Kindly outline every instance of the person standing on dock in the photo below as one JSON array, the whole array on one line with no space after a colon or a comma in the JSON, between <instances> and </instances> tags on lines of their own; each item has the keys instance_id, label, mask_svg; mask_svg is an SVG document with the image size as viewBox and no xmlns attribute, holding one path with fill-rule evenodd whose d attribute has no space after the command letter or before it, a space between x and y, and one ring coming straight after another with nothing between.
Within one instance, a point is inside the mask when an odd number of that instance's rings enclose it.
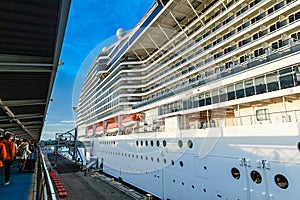
<instances>
[{"instance_id":1,"label":"person standing on dock","mask_svg":"<svg viewBox=\"0 0 300 200\"><path fill-rule=\"evenodd\" d=\"M23 139L21 143L18 147L18 150L16 154L16 160L18 160L18 163L19 173L22 173L24 166L25 168L26 161L28 157L28 155L32 153L29 149L29 144L27 140L28 139Z\"/></svg>"},{"instance_id":2,"label":"person standing on dock","mask_svg":"<svg viewBox=\"0 0 300 200\"><path fill-rule=\"evenodd\" d=\"M5 158L3 162L5 174L5 181L4 185L8 185L10 182L10 173L11 165L12 165L15 153L15 146L13 141L12 143L12 134L10 133L6 133L3 138L5 139L1 141L5 146L6 152L7 153Z\"/></svg>"}]
</instances>

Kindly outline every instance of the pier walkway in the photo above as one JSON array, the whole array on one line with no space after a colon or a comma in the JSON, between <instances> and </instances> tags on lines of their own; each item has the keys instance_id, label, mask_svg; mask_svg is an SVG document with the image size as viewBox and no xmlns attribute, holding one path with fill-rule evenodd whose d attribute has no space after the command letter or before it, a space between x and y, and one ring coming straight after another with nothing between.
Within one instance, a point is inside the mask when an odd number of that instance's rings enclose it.
<instances>
[{"instance_id":1,"label":"pier walkway","mask_svg":"<svg viewBox=\"0 0 300 200\"><path fill-rule=\"evenodd\" d=\"M106 177L102 175L97 172L91 173L85 173L82 171L80 171L80 167L73 162L64 157L60 155L56 156L52 153L48 153L46 160L48 159L50 165L53 167L52 170L55 171L57 175L63 183L68 193L67 200L80 200L84 199L93 200L116 200L120 199L125 200L144 199L144 196L137 193L124 186L121 188L118 182L113 183L110 178ZM56 168L54 166L56 160Z\"/></svg>"},{"instance_id":2,"label":"pier walkway","mask_svg":"<svg viewBox=\"0 0 300 200\"><path fill-rule=\"evenodd\" d=\"M105 176L97 172L90 172L86 173L80 170L80 167L72 161L60 155L56 156L52 153L45 153L44 151L45 161L48 168L55 172L62 182L67 192L67 196L61 199L56 193L57 199L61 200L65 199L70 200L81 200L85 199L92 200L116 200L120 199L125 200L129 200L146 199L145 196L116 181L112 181L111 178ZM18 173L17 161L14 161L11 171L10 185L4 185L4 172L0 170L0 200L34 200L35 190L34 181L36 176L36 172Z\"/></svg>"}]
</instances>

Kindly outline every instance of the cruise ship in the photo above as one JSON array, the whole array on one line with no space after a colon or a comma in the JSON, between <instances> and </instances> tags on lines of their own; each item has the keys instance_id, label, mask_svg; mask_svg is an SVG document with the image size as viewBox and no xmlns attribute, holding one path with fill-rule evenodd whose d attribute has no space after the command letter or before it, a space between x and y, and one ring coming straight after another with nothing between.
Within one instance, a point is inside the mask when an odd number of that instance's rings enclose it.
<instances>
[{"instance_id":1,"label":"cruise ship","mask_svg":"<svg viewBox=\"0 0 300 200\"><path fill-rule=\"evenodd\" d=\"M89 153L99 161L98 166L101 171L142 190L159 199L168 200L196 199L203 200L299 200L300 176L300 21L300 0L156 0L133 29L126 32L120 28L117 32L117 40L102 49L89 67L77 107L78 117L77 122L78 138L85 143Z\"/></svg>"}]
</instances>

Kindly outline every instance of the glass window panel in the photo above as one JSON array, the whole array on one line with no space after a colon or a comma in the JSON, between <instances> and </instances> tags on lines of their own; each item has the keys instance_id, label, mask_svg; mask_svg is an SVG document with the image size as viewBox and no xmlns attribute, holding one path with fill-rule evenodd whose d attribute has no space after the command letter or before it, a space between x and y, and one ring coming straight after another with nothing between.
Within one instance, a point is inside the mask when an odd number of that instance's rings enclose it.
<instances>
[{"instance_id":1,"label":"glass window panel","mask_svg":"<svg viewBox=\"0 0 300 200\"><path fill-rule=\"evenodd\" d=\"M235 85L237 91L238 90L243 89L243 83L239 83Z\"/></svg>"},{"instance_id":2,"label":"glass window panel","mask_svg":"<svg viewBox=\"0 0 300 200\"><path fill-rule=\"evenodd\" d=\"M255 85L265 84L264 75L263 77L259 77L255 79Z\"/></svg>"},{"instance_id":3,"label":"glass window panel","mask_svg":"<svg viewBox=\"0 0 300 200\"><path fill-rule=\"evenodd\" d=\"M219 90L220 98L220 102L223 102L227 100L226 88L220 88Z\"/></svg>"},{"instance_id":4,"label":"glass window panel","mask_svg":"<svg viewBox=\"0 0 300 200\"><path fill-rule=\"evenodd\" d=\"M255 80L256 90L256 94L258 94L265 93L266 91L266 86L264 76L262 77L256 78Z\"/></svg>"},{"instance_id":5,"label":"glass window panel","mask_svg":"<svg viewBox=\"0 0 300 200\"><path fill-rule=\"evenodd\" d=\"M256 115L257 121L260 121L269 120L269 116L268 109L258 109L260 110L256 110Z\"/></svg>"},{"instance_id":6,"label":"glass window panel","mask_svg":"<svg viewBox=\"0 0 300 200\"><path fill-rule=\"evenodd\" d=\"M253 87L253 80L247 80L249 81L245 81L245 88L252 87Z\"/></svg>"},{"instance_id":7,"label":"glass window panel","mask_svg":"<svg viewBox=\"0 0 300 200\"><path fill-rule=\"evenodd\" d=\"M293 82L293 78L292 74L288 74L290 75L282 76L280 78L280 83L281 89L283 89L287 88L292 87L294 86Z\"/></svg>"},{"instance_id":8,"label":"glass window panel","mask_svg":"<svg viewBox=\"0 0 300 200\"><path fill-rule=\"evenodd\" d=\"M211 103L211 96L209 92L207 92L206 94L205 92L206 104L206 105L210 105Z\"/></svg>"},{"instance_id":9,"label":"glass window panel","mask_svg":"<svg viewBox=\"0 0 300 200\"><path fill-rule=\"evenodd\" d=\"M205 99L204 94L200 94L199 97L199 107L202 106L206 105L205 104Z\"/></svg>"},{"instance_id":10,"label":"glass window panel","mask_svg":"<svg viewBox=\"0 0 300 200\"><path fill-rule=\"evenodd\" d=\"M213 89L212 94L213 103L218 103L219 101L219 99L218 90L214 90Z\"/></svg>"}]
</instances>

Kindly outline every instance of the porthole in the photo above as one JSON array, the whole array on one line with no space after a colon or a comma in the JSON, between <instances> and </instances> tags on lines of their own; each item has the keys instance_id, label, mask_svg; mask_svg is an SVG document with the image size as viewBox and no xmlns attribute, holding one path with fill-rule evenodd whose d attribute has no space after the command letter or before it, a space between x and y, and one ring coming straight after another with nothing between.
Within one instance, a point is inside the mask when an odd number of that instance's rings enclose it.
<instances>
[{"instance_id":1,"label":"porthole","mask_svg":"<svg viewBox=\"0 0 300 200\"><path fill-rule=\"evenodd\" d=\"M240 177L240 171L236 168L232 168L231 171L232 176L236 179L239 179Z\"/></svg>"},{"instance_id":2,"label":"porthole","mask_svg":"<svg viewBox=\"0 0 300 200\"><path fill-rule=\"evenodd\" d=\"M191 148L193 147L193 142L190 140L188 140L188 147Z\"/></svg>"},{"instance_id":3,"label":"porthole","mask_svg":"<svg viewBox=\"0 0 300 200\"><path fill-rule=\"evenodd\" d=\"M165 158L164 160L164 164L168 163L167 162Z\"/></svg>"},{"instance_id":4,"label":"porthole","mask_svg":"<svg viewBox=\"0 0 300 200\"><path fill-rule=\"evenodd\" d=\"M174 165L174 160L171 160L171 164Z\"/></svg>"},{"instance_id":5,"label":"porthole","mask_svg":"<svg viewBox=\"0 0 300 200\"><path fill-rule=\"evenodd\" d=\"M143 160L143 156L141 156L142 161Z\"/></svg>"},{"instance_id":6,"label":"porthole","mask_svg":"<svg viewBox=\"0 0 300 200\"><path fill-rule=\"evenodd\" d=\"M182 140L179 140L178 143L179 148L182 148L183 144Z\"/></svg>"},{"instance_id":7,"label":"porthole","mask_svg":"<svg viewBox=\"0 0 300 200\"><path fill-rule=\"evenodd\" d=\"M179 163L182 168L183 166L183 162L181 160Z\"/></svg>"},{"instance_id":8,"label":"porthole","mask_svg":"<svg viewBox=\"0 0 300 200\"><path fill-rule=\"evenodd\" d=\"M125 152L125 157L127 157L127 154Z\"/></svg>"},{"instance_id":9,"label":"porthole","mask_svg":"<svg viewBox=\"0 0 300 200\"><path fill-rule=\"evenodd\" d=\"M146 160L148 160L148 156L146 156Z\"/></svg>"},{"instance_id":10,"label":"porthole","mask_svg":"<svg viewBox=\"0 0 300 200\"><path fill-rule=\"evenodd\" d=\"M300 143L299 141L297 146L299 151L300 151Z\"/></svg>"},{"instance_id":11,"label":"porthole","mask_svg":"<svg viewBox=\"0 0 300 200\"><path fill-rule=\"evenodd\" d=\"M254 182L258 184L260 184L262 182L262 178L259 172L258 172L254 170L254 171L251 172L251 178L253 181Z\"/></svg>"},{"instance_id":12,"label":"porthole","mask_svg":"<svg viewBox=\"0 0 300 200\"><path fill-rule=\"evenodd\" d=\"M206 192L206 190L207 189L203 188L203 191Z\"/></svg>"},{"instance_id":13,"label":"porthole","mask_svg":"<svg viewBox=\"0 0 300 200\"><path fill-rule=\"evenodd\" d=\"M148 141L146 139L145 144L147 147L148 145Z\"/></svg>"},{"instance_id":14,"label":"porthole","mask_svg":"<svg viewBox=\"0 0 300 200\"><path fill-rule=\"evenodd\" d=\"M274 180L277 186L281 188L282 189L287 189L289 185L288 181L286 177L280 174L276 174L278 175L275 175Z\"/></svg>"},{"instance_id":15,"label":"porthole","mask_svg":"<svg viewBox=\"0 0 300 200\"><path fill-rule=\"evenodd\" d=\"M136 155L136 159L138 159L138 155Z\"/></svg>"},{"instance_id":16,"label":"porthole","mask_svg":"<svg viewBox=\"0 0 300 200\"><path fill-rule=\"evenodd\" d=\"M160 143L158 139L156 142L157 147L161 146L160 145Z\"/></svg>"},{"instance_id":17,"label":"porthole","mask_svg":"<svg viewBox=\"0 0 300 200\"><path fill-rule=\"evenodd\" d=\"M140 141L140 145L143 146L143 141Z\"/></svg>"},{"instance_id":18,"label":"porthole","mask_svg":"<svg viewBox=\"0 0 300 200\"><path fill-rule=\"evenodd\" d=\"M153 146L154 144L154 143L151 139L150 145Z\"/></svg>"},{"instance_id":19,"label":"porthole","mask_svg":"<svg viewBox=\"0 0 300 200\"><path fill-rule=\"evenodd\" d=\"M175 183L175 179L173 179L174 184Z\"/></svg>"},{"instance_id":20,"label":"porthole","mask_svg":"<svg viewBox=\"0 0 300 200\"><path fill-rule=\"evenodd\" d=\"M151 157L151 161L153 161L153 157Z\"/></svg>"},{"instance_id":21,"label":"porthole","mask_svg":"<svg viewBox=\"0 0 300 200\"><path fill-rule=\"evenodd\" d=\"M208 167L204 166L204 169L207 170L207 168Z\"/></svg>"},{"instance_id":22,"label":"porthole","mask_svg":"<svg viewBox=\"0 0 300 200\"><path fill-rule=\"evenodd\" d=\"M184 185L184 182L182 182L182 185Z\"/></svg>"},{"instance_id":23,"label":"porthole","mask_svg":"<svg viewBox=\"0 0 300 200\"><path fill-rule=\"evenodd\" d=\"M159 163L159 158L157 158L157 162Z\"/></svg>"},{"instance_id":24,"label":"porthole","mask_svg":"<svg viewBox=\"0 0 300 200\"><path fill-rule=\"evenodd\" d=\"M192 185L193 190L194 189L194 185Z\"/></svg>"},{"instance_id":25,"label":"porthole","mask_svg":"<svg viewBox=\"0 0 300 200\"><path fill-rule=\"evenodd\" d=\"M167 144L166 140L163 140L163 145L165 148Z\"/></svg>"},{"instance_id":26,"label":"porthole","mask_svg":"<svg viewBox=\"0 0 300 200\"><path fill-rule=\"evenodd\" d=\"M136 142L136 146L138 146L139 142L137 140Z\"/></svg>"}]
</instances>

